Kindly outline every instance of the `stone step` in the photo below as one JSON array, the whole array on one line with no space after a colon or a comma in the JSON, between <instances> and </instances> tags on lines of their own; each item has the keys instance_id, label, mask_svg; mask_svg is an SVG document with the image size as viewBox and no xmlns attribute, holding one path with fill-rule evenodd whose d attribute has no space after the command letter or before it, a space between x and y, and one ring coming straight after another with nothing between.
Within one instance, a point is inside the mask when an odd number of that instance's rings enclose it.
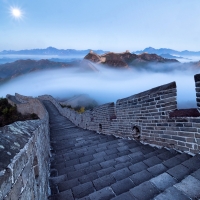
<instances>
[{"instance_id":1,"label":"stone step","mask_svg":"<svg viewBox=\"0 0 200 200\"><path fill-rule=\"evenodd\" d=\"M69 170L75 171L76 168L81 168L86 167L93 164L100 163L109 165L109 163L113 163L115 160L116 164L120 164L124 162L130 161L130 165L135 164L139 161L144 161L145 164L149 167L162 162L164 160L176 155L170 152L164 152L167 150L163 149L151 149L152 151L154 150L154 155L158 155L158 157L156 157L157 156L152 157L152 152L147 154L143 154L143 153L147 153L144 147L140 147L140 148L137 147L132 149L131 148L132 152L126 150L119 152L120 151L115 151L114 152L112 148L110 152L109 150L103 152L95 153L91 151L89 155L84 156L78 153L76 157L74 157L74 154L71 155L74 159L62 162L61 163L52 165L51 168L54 168L58 170L58 174L61 175L65 173L69 173L70 171ZM131 153L137 150L136 149L141 151L136 153ZM150 159L148 155L151 155ZM159 157L159 155L162 159L162 161ZM161 157L165 155L163 158ZM74 168L71 167L74 166ZM110 154L107 153L109 152Z\"/></svg>"},{"instance_id":2,"label":"stone step","mask_svg":"<svg viewBox=\"0 0 200 200\"><path fill-rule=\"evenodd\" d=\"M58 144L62 144L63 143L67 144L68 143L72 143L76 144L77 142L77 144L81 142L86 141L92 142L92 140L93 138L90 139L90 137L91 135L87 133L89 132L84 131L86 132L82 132L82 134L78 135L76 133L74 134L78 136L77 137L73 137L69 135L66 134L68 133L59 134L58 137L52 136L50 137L52 142L54 142ZM96 141L98 139L98 135L95 137L97 138ZM60 149L56 149L56 148L55 146L55 150L58 150ZM83 139L84 138L86 139Z\"/></svg>"},{"instance_id":3,"label":"stone step","mask_svg":"<svg viewBox=\"0 0 200 200\"><path fill-rule=\"evenodd\" d=\"M72 188L72 193L75 189L73 188L80 188L84 187L88 183L92 183L93 187L88 192L82 194L78 194L79 199L84 197L84 195L89 195L89 199L96 195L98 196L101 192L105 190L105 188L110 188L109 191L112 191L114 195L112 197L122 195L125 191L125 193L130 190L130 193L136 194L136 198L143 197L139 199L145 199L146 197L141 194L142 189L146 188L155 189L148 193L147 199L152 196L153 197L161 191L171 186L177 182L173 177L166 173L167 168L160 170L160 168L157 168L158 172L152 172L152 167L143 170L134 174L130 175L132 173L128 168L124 168L120 170L114 172L110 171L108 174L97 179L93 179L98 175L95 172L78 178L72 179L68 181L62 182L58 184L58 189L61 193L64 191ZM104 198L111 198L109 194L106 193ZM96 191L90 194L91 190ZM155 173L157 175L154 177ZM97 191L100 190L100 192Z\"/></svg>"},{"instance_id":4,"label":"stone step","mask_svg":"<svg viewBox=\"0 0 200 200\"><path fill-rule=\"evenodd\" d=\"M198 169L190 175L187 176L178 183L177 183L170 187L166 189L161 193L154 198L154 200L172 199L173 198L179 200L200 199L200 169Z\"/></svg>"},{"instance_id":5,"label":"stone step","mask_svg":"<svg viewBox=\"0 0 200 200\"><path fill-rule=\"evenodd\" d=\"M95 190L102 189L97 186L101 181L101 179L105 180L104 179L110 175L111 175L111 180L107 179L107 180L104 184L104 186L109 186L110 183L113 183L116 181L119 181L125 179L129 177L131 181L135 180L135 182L138 178L137 175L139 175L139 177L142 177L142 172L140 175L139 171L151 170L151 166L150 168L148 168L149 166L144 164L143 162L139 162L133 165L131 162L128 162L124 163L125 160L121 159L121 161L119 157L113 160L112 160L107 163L105 162L101 163L93 169L92 173L87 173L90 172L86 167L86 171L82 170L80 171L68 172L67 176L63 177L61 181L65 180L64 182L60 182L60 183L56 182L57 185L58 183L58 190L61 192L72 187L72 186L76 186L80 184L83 184L89 181L92 181L95 186ZM167 170L167 168L162 165L163 166L158 166L157 173L158 174L163 172L163 170ZM116 160L120 161L122 163L115 163ZM151 161L157 163L157 160L153 161L154 160ZM136 185L139 181L138 181L134 184ZM98 177L98 179L94 178ZM144 177L142 180L144 181ZM115 181L113 182L113 178ZM159 154L162 155L163 153ZM150 166L152 165L151 163ZM101 167L102 169L99 168Z\"/></svg>"},{"instance_id":6,"label":"stone step","mask_svg":"<svg viewBox=\"0 0 200 200\"><path fill-rule=\"evenodd\" d=\"M105 138L95 137L97 138L92 137L92 138L87 140L91 143L88 143L90 144L84 143L81 145L80 146L78 141L74 141L78 143L79 144L75 146L74 149L69 149L71 150L67 149L62 151L57 152L60 154L69 153L74 151L78 151L80 148L80 150L86 148L88 149L91 148L95 147L100 148L102 147L115 148L121 147L120 144L117 140L108 140L108 139L104 137ZM100 142L102 143L99 143Z\"/></svg>"},{"instance_id":7,"label":"stone step","mask_svg":"<svg viewBox=\"0 0 200 200\"><path fill-rule=\"evenodd\" d=\"M180 185L179 182L183 181L191 172L192 170L188 168L183 165L185 163L184 159L188 163L195 158L191 158L188 160L189 155L181 154L183 155L178 155L172 158L180 159L178 160L183 161L182 164L173 167L165 171L161 169L160 170L161 173L157 172L155 175L155 166L153 170L152 169L152 168L143 171L137 174L132 175L132 177L128 177L132 180L136 187L135 187L128 192L127 190L126 193L128 194L123 194L113 199L117 200L122 199L126 196L132 196L137 199L147 199L152 198L159 193L164 191L166 192L162 193L155 198L160 200L163 199L178 199L185 198L184 195L180 194L182 192L178 191L180 192L175 191L175 195L176 194L181 196L176 198L172 198L173 194L170 192L177 189L171 189L172 186ZM143 193L145 193L147 185L150 187L151 183L156 189L144 196ZM195 177L200 179L200 170L197 171L193 173ZM150 176L149 172L154 172L151 175L156 176L149 180ZM165 162L167 163L171 162L172 159L170 159ZM171 198L168 197L171 195ZM136 191L140 191L139 193ZM140 185L137 184L140 183Z\"/></svg>"},{"instance_id":8,"label":"stone step","mask_svg":"<svg viewBox=\"0 0 200 200\"><path fill-rule=\"evenodd\" d=\"M104 151L106 155L107 156L118 153L124 154L122 153L128 150L126 150L120 149L119 143L115 140L116 141L111 141L99 144L98 144L99 142L97 140L97 144L89 146L78 148L69 152L61 155L60 156L56 155L55 161L55 165L57 162L58 164L62 162L63 162L63 160L69 161L68 160L75 158L87 156L94 154L100 153L100 152ZM116 144L117 142L118 146L117 148L113 148L113 144ZM135 145L136 144L132 145L135 146ZM132 151L134 149L133 147ZM131 153L131 151L128 152ZM137 148L139 147L134 147ZM118 149L119 147L119 151ZM60 160L61 162L59 162Z\"/></svg>"},{"instance_id":9,"label":"stone step","mask_svg":"<svg viewBox=\"0 0 200 200\"><path fill-rule=\"evenodd\" d=\"M134 188L142 183L147 182L146 185L152 184L158 188L152 192L154 193L147 195L153 195L157 194L157 191L161 191L171 186L177 182L180 181L175 179L176 178L166 173L172 169L170 169L166 168L163 164L158 164L156 165L140 171L138 169L134 168L134 170L139 171L139 172L132 174L134 175L129 176L124 171L124 168L122 171L124 172L122 176L118 175L118 179L114 176L113 178L113 174L118 174L121 170L115 173L116 172L114 172L109 175L101 177L103 181L101 181L101 178L97 179L93 181L93 185L94 185L96 190L103 189L100 185L102 185L105 187L110 186L116 195L120 195L123 193L128 191L129 189ZM140 163L140 167L138 164L139 169L143 169L142 168ZM190 174L189 170L185 175ZM140 187L143 187L143 185L138 188L142 189ZM114 180L116 181L118 182L114 182ZM132 191L132 192L136 190L136 189ZM168 159L169 160L172 158Z\"/></svg>"}]
</instances>

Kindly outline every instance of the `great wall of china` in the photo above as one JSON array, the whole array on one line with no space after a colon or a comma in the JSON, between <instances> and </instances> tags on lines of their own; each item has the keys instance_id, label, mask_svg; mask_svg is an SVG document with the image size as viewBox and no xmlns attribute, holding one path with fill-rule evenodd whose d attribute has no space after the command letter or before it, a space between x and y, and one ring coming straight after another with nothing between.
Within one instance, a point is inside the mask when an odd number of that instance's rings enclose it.
<instances>
[{"instance_id":1,"label":"great wall of china","mask_svg":"<svg viewBox=\"0 0 200 200\"><path fill-rule=\"evenodd\" d=\"M200 106L200 73L194 76L196 87L197 105L198 109L177 111L177 96L176 83L174 82L154 88L149 90L123 99L119 99L116 103L108 103L97 107L92 110L80 114L68 108L62 108L58 102L52 97L48 95L44 95L37 98L28 97L17 94L15 96L7 95L9 103L17 106L18 111L22 113L35 113L39 116L39 120L20 122L16 122L0 129L0 200L17 199L47 199L49 192L49 187L48 182L49 176L50 150L49 127L49 114L41 101L50 101L57 108L61 115L67 118L78 127L107 135L113 135L117 137L139 140L140 142L172 149L194 155L200 153L200 116L198 110Z\"/></svg>"}]
</instances>

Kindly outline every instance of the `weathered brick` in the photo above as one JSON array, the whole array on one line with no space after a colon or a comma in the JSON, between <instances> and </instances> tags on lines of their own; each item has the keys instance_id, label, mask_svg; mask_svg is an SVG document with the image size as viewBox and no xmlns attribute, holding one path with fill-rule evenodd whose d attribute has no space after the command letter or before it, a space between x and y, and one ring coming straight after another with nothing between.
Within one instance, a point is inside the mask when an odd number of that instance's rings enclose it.
<instances>
[{"instance_id":1,"label":"weathered brick","mask_svg":"<svg viewBox=\"0 0 200 200\"><path fill-rule=\"evenodd\" d=\"M187 140L183 137L176 136L172 136L172 139L181 141L185 141Z\"/></svg>"},{"instance_id":2,"label":"weathered brick","mask_svg":"<svg viewBox=\"0 0 200 200\"><path fill-rule=\"evenodd\" d=\"M187 132L178 132L178 136L189 137L194 138L195 137L195 133Z\"/></svg>"}]
</instances>

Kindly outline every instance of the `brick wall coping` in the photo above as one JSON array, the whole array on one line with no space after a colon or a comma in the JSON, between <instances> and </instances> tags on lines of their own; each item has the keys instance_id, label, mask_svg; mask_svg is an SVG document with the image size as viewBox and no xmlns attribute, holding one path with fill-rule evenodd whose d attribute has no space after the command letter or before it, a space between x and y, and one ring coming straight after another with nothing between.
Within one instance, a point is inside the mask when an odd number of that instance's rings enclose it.
<instances>
[{"instance_id":1,"label":"brick wall coping","mask_svg":"<svg viewBox=\"0 0 200 200\"><path fill-rule=\"evenodd\" d=\"M188 109L178 109L174 111L169 113L169 117L200 117L200 114L197 108L192 108Z\"/></svg>"}]
</instances>

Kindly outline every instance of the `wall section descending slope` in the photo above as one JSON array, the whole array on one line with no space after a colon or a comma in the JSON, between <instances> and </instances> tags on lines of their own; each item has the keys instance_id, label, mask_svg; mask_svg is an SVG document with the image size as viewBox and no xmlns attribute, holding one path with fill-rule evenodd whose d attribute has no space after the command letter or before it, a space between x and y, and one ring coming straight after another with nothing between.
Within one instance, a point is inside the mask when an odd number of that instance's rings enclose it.
<instances>
[{"instance_id":1,"label":"wall section descending slope","mask_svg":"<svg viewBox=\"0 0 200 200\"><path fill-rule=\"evenodd\" d=\"M39 96L39 99L51 101L58 109L61 114L71 120L76 125L89 130L93 130L105 134L111 134L119 137L123 137L140 140L142 142L176 149L182 151L196 154L200 152L200 114L198 109L189 109L177 110L177 94L176 83L172 82L146 91L126 98L117 100L116 107L114 103L110 103L99 106L90 111L86 111L82 115L68 108L62 108L58 102L52 97L48 95ZM200 97L200 75L195 75L195 79L197 95L197 104L199 107Z\"/></svg>"},{"instance_id":2,"label":"wall section descending slope","mask_svg":"<svg viewBox=\"0 0 200 200\"><path fill-rule=\"evenodd\" d=\"M0 128L0 200L13 200L18 199L23 200L34 199L43 200L47 199L48 195L48 188L49 166L50 145L49 138L49 118L48 113L42 104L39 100L27 97L25 102L23 101L24 97L21 101L14 96L9 96L9 102L15 104L17 108L21 108L23 112L28 113L37 113L41 120L32 120L21 122L16 122L10 125Z\"/></svg>"},{"instance_id":3,"label":"wall section descending slope","mask_svg":"<svg viewBox=\"0 0 200 200\"><path fill-rule=\"evenodd\" d=\"M111 124L111 120L115 118L116 118L115 113L115 107L114 103L109 103L95 107L93 110L84 112L85 113L80 114L77 112L69 108L62 108L61 106L52 96L48 95L42 95L44 96L39 96L39 99L44 100L48 100L52 102L63 116L67 117L69 119L76 125L82 128L95 131L109 134L109 132Z\"/></svg>"}]
</instances>

